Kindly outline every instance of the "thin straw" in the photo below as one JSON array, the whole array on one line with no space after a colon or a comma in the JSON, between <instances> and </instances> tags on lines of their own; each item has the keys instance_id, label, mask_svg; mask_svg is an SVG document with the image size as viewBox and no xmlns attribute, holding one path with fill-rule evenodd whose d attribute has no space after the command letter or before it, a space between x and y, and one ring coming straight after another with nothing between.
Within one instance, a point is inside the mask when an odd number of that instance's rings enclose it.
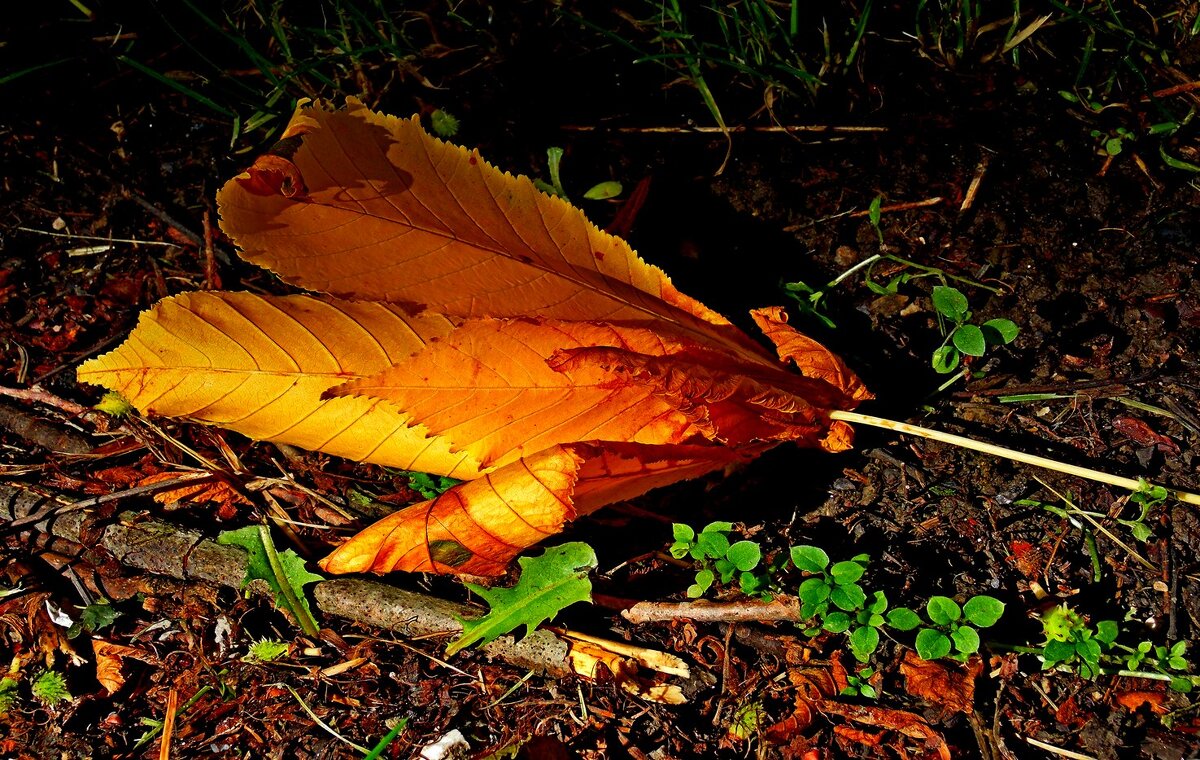
<instances>
[{"instance_id":1,"label":"thin straw","mask_svg":"<svg viewBox=\"0 0 1200 760\"><path fill-rule=\"evenodd\" d=\"M1136 491L1143 488L1144 482L1017 451L957 435L905 423L854 412L835 410L830 412L830 418L847 422L867 425L940 441L968 449L1055 471ZM1178 501L1200 506L1200 495L1163 486Z\"/></svg>"}]
</instances>

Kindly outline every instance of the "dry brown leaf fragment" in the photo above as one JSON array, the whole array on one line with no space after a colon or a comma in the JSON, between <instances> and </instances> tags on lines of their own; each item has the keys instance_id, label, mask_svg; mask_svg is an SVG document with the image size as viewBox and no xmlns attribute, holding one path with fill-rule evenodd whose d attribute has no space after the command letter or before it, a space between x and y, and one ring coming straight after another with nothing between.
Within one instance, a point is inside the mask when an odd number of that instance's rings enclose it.
<instances>
[{"instance_id":1,"label":"dry brown leaf fragment","mask_svg":"<svg viewBox=\"0 0 1200 760\"><path fill-rule=\"evenodd\" d=\"M983 660L978 656L973 656L962 666L948 665L941 662L922 659L915 651L908 650L900 667L905 680L905 688L911 694L941 707L943 711L943 719L951 714L958 713L973 714L974 691L975 680L983 670Z\"/></svg>"},{"instance_id":2,"label":"dry brown leaf fragment","mask_svg":"<svg viewBox=\"0 0 1200 760\"><path fill-rule=\"evenodd\" d=\"M110 696L115 693L125 684L125 676L123 672L123 667L125 659L133 659L148 663L157 663L157 658L153 653L132 647L112 643L99 639L94 639L92 643L96 664L96 679Z\"/></svg>"}]
</instances>

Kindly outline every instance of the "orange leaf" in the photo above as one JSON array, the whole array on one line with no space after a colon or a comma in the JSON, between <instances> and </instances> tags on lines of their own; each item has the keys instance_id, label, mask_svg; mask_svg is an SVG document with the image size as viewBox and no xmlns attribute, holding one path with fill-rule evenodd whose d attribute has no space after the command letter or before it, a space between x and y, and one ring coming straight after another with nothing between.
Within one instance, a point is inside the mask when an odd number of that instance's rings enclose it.
<instances>
[{"instance_id":1,"label":"orange leaf","mask_svg":"<svg viewBox=\"0 0 1200 760\"><path fill-rule=\"evenodd\" d=\"M325 561L329 571L410 569L497 574L518 551L555 532L578 513L725 466L787 440L835 451L850 447L851 428L829 418L829 410L851 408L871 395L836 356L788 326L782 308L759 309L753 317L777 348L779 359L703 304L680 293L660 270L643 262L624 241L594 227L579 209L487 164L477 153L426 135L417 120L379 115L352 98L342 110L300 106L278 143L218 193L222 227L240 246L244 257L301 286L354 299L319 296L268 297L244 293L187 294L164 300L146 313L123 346L80 367L79 379L118 390L143 411L221 425L256 439L283 442L349 458L470 480L434 500L397 513L351 540Z\"/></svg>"},{"instance_id":2,"label":"orange leaf","mask_svg":"<svg viewBox=\"0 0 1200 760\"><path fill-rule=\"evenodd\" d=\"M700 475L729 463L732 453L711 447L575 444L553 447L490 472L479 479L455 486L435 499L402 509L364 529L320 562L323 569L331 573L398 570L500 575L518 552L557 532L582 510L591 511L615 499L631 498L655 487Z\"/></svg>"},{"instance_id":3,"label":"orange leaf","mask_svg":"<svg viewBox=\"0 0 1200 760\"><path fill-rule=\"evenodd\" d=\"M322 392L346 381L376 373L422 349L427 341L451 332L453 323L435 315L412 316L395 306L305 296L267 297L244 293L189 293L165 299L143 315L129 339L115 350L81 365L78 379L118 391L140 410L218 424L256 439L277 441L350 458L464 478L477 477L480 465L466 453L452 453L447 442L428 438L424 431L411 427L401 411L377 400L361 398L321 399Z\"/></svg>"},{"instance_id":4,"label":"orange leaf","mask_svg":"<svg viewBox=\"0 0 1200 760\"><path fill-rule=\"evenodd\" d=\"M652 387L621 382L599 367L584 367L572 372L556 372L546 361L557 349L599 345L620 345L655 353L680 349L679 340L649 329L583 322L490 320L471 320L410 359L375 376L351 382L329 390L331 396L355 395L383 399L406 411L412 419L451 442L454 451L464 450L485 466L502 465L557 444L586 440L603 440L655 444L677 444L693 433L687 418L655 395Z\"/></svg>"},{"instance_id":5,"label":"orange leaf","mask_svg":"<svg viewBox=\"0 0 1200 760\"><path fill-rule=\"evenodd\" d=\"M298 109L292 123L302 120L307 131L292 159L306 195L261 195L262 183L250 172L225 185L218 195L222 229L241 246L243 257L302 287L348 297L417 304L454 317L511 317L540 316L571 320L676 322L714 341L730 343L755 356L763 352L720 315L676 290L662 271L643 262L624 241L601 231L565 200L540 192L527 177L510 175L488 164L477 152L444 142L424 132L417 117L402 119L371 112L359 100L348 98L344 109L332 111L318 107ZM280 176L275 160L264 169Z\"/></svg>"}]
</instances>

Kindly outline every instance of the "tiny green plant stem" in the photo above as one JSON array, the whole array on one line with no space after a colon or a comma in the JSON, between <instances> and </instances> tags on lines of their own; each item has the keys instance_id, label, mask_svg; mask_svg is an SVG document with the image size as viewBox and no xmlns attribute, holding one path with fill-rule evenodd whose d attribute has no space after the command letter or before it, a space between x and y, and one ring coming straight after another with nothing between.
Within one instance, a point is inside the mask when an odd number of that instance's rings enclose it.
<instances>
[{"instance_id":1,"label":"tiny green plant stem","mask_svg":"<svg viewBox=\"0 0 1200 760\"><path fill-rule=\"evenodd\" d=\"M916 269L935 276L941 277L970 286L980 288L999 295L1002 292L1000 288L994 287L966 277L955 275L938 268L926 266L893 254L883 254L884 258Z\"/></svg>"},{"instance_id":2,"label":"tiny green plant stem","mask_svg":"<svg viewBox=\"0 0 1200 760\"><path fill-rule=\"evenodd\" d=\"M857 424L872 426L939 441L971 450L1127 489L1131 491L1137 491L1144 487L1140 481L1017 451L953 434L896 421L850 411L834 410L829 413L831 419ZM1200 495L1165 487L1170 495L1181 502L1200 506Z\"/></svg>"},{"instance_id":3,"label":"tiny green plant stem","mask_svg":"<svg viewBox=\"0 0 1200 760\"><path fill-rule=\"evenodd\" d=\"M408 721L406 717L397 721L394 725L367 754L363 756L362 760L378 760L387 748L399 735L406 727Z\"/></svg>"},{"instance_id":4,"label":"tiny green plant stem","mask_svg":"<svg viewBox=\"0 0 1200 760\"><path fill-rule=\"evenodd\" d=\"M214 688L211 684L202 687L189 699L181 706L176 709L174 718L178 721L197 701ZM155 725L138 739L133 748L135 751L153 740L162 731L163 725L163 721L155 721ZM224 675L223 671L218 675Z\"/></svg>"},{"instance_id":5,"label":"tiny green plant stem","mask_svg":"<svg viewBox=\"0 0 1200 760\"><path fill-rule=\"evenodd\" d=\"M290 685L285 685L288 690L296 700L308 716L322 729L338 740L357 751L365 755L369 754L370 750L355 743L344 737L322 720Z\"/></svg>"},{"instance_id":6,"label":"tiny green plant stem","mask_svg":"<svg viewBox=\"0 0 1200 760\"><path fill-rule=\"evenodd\" d=\"M1072 500L1039 478L1034 478L1069 507L1067 514L1080 516L1085 520L1097 531L1112 541L1134 558L1142 566L1157 573L1160 569L1144 558L1140 554L1125 543L1095 519L1088 512L1077 507Z\"/></svg>"},{"instance_id":7,"label":"tiny green plant stem","mask_svg":"<svg viewBox=\"0 0 1200 760\"><path fill-rule=\"evenodd\" d=\"M941 393L954 384L968 376L970 371L968 368L963 368L962 370L954 374L934 391L932 395L936 395Z\"/></svg>"},{"instance_id":8,"label":"tiny green plant stem","mask_svg":"<svg viewBox=\"0 0 1200 760\"><path fill-rule=\"evenodd\" d=\"M873 264L885 256L877 253L856 264L843 272L825 286L826 291L835 287L858 271Z\"/></svg>"},{"instance_id":9,"label":"tiny green plant stem","mask_svg":"<svg viewBox=\"0 0 1200 760\"><path fill-rule=\"evenodd\" d=\"M292 585L285 572L268 529L265 525L259 525L259 534L270 566L282 593L301 628L308 635L316 637L319 633L319 627L311 614L300 602Z\"/></svg>"}]
</instances>

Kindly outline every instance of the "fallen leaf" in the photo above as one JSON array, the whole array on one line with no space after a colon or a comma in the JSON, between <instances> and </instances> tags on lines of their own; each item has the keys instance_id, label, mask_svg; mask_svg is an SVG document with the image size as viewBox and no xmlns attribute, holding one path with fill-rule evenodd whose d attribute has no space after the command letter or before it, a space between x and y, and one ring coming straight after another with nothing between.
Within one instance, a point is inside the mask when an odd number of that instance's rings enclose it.
<instances>
[{"instance_id":1,"label":"fallen leaf","mask_svg":"<svg viewBox=\"0 0 1200 760\"><path fill-rule=\"evenodd\" d=\"M168 506L175 505L183 501L194 503L214 503L223 508L233 509L238 506L252 506L251 502L228 483L222 480L217 480L212 482L182 486L157 493L153 497L156 502ZM142 478L137 484L145 485L178 479L180 474L173 472L164 472Z\"/></svg>"},{"instance_id":2,"label":"fallen leaf","mask_svg":"<svg viewBox=\"0 0 1200 760\"><path fill-rule=\"evenodd\" d=\"M488 164L477 153L428 136L417 121L375 114L351 98L344 109L299 107L280 142L218 193L222 229L241 247L241 254L294 284L333 296L262 296L245 293L190 293L166 299L148 311L123 346L80 367L79 379L120 391L138 410L221 425L255 439L277 441L345 457L467 481L422 504L403 509L350 539L322 563L328 572L411 570L498 575L519 551L555 532L580 513L751 457L785 440L837 452L851 445L850 427L828 417L831 409L850 409L871 395L838 357L788 326L781 307L756 310L752 317L777 348L777 358L714 311L678 291L660 270L642 261L623 240L597 229L578 208Z\"/></svg>"},{"instance_id":3,"label":"fallen leaf","mask_svg":"<svg viewBox=\"0 0 1200 760\"><path fill-rule=\"evenodd\" d=\"M397 306L304 296L268 297L245 293L189 293L162 300L140 318L136 329L120 347L79 367L78 379L119 391L135 407L146 412L217 424L256 439L277 441L353 459L465 478L479 476L479 465L464 453L452 454L448 445L409 425L406 417L398 410L373 398L321 399L326 389L360 377L369 377L423 349L428 340L450 333L454 323L434 315L411 316Z\"/></svg>"},{"instance_id":4,"label":"fallen leaf","mask_svg":"<svg viewBox=\"0 0 1200 760\"><path fill-rule=\"evenodd\" d=\"M1168 713L1171 709L1165 704L1166 696L1163 692L1142 690L1131 690L1127 691L1119 691L1114 694L1114 701L1131 712L1136 712L1144 706L1148 707L1154 714L1163 715Z\"/></svg>"},{"instance_id":5,"label":"fallen leaf","mask_svg":"<svg viewBox=\"0 0 1200 760\"><path fill-rule=\"evenodd\" d=\"M134 659L148 663L157 663L157 657L151 653L132 647L110 643L100 639L94 639L92 643L96 664L96 679L110 696L118 691L125 684L125 677L122 670L125 659Z\"/></svg>"},{"instance_id":6,"label":"fallen leaf","mask_svg":"<svg viewBox=\"0 0 1200 760\"><path fill-rule=\"evenodd\" d=\"M979 656L972 656L965 665L948 665L938 661L923 660L915 651L907 650L900 668L905 680L905 688L912 695L941 707L943 720L951 714L958 713L973 714L975 680L982 671L983 663Z\"/></svg>"},{"instance_id":7,"label":"fallen leaf","mask_svg":"<svg viewBox=\"0 0 1200 760\"><path fill-rule=\"evenodd\" d=\"M828 715L837 715L858 723L899 732L907 737L924 741L928 750L935 753L943 760L951 760L951 755L944 738L921 717L913 713L901 710L870 706L846 704L827 699L818 704L819 710Z\"/></svg>"},{"instance_id":8,"label":"fallen leaf","mask_svg":"<svg viewBox=\"0 0 1200 760\"><path fill-rule=\"evenodd\" d=\"M1180 449L1177 443L1168 437L1153 430L1148 424L1141 420L1130 416L1121 416L1113 419L1112 424L1113 429L1123 434L1141 446L1155 446L1161 451L1172 454L1180 454Z\"/></svg>"}]
</instances>

